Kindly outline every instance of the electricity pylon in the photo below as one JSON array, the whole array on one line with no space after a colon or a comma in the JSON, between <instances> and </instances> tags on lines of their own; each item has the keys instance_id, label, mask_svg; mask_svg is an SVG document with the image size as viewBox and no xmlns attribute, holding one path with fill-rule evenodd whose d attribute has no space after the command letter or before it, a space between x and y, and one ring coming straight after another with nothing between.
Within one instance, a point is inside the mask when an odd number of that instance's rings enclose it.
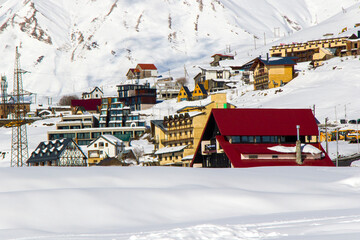
<instances>
[{"instance_id":1,"label":"electricity pylon","mask_svg":"<svg viewBox=\"0 0 360 240\"><path fill-rule=\"evenodd\" d=\"M19 167L26 166L26 162L28 158L28 150L27 131L25 118L26 110L25 112L24 97L25 93L23 89L22 75L26 72L20 68L20 55L18 51L18 47L16 47L15 63L14 70L14 74L13 98L13 102L14 106L13 111L12 131L11 162L11 167Z\"/></svg>"}]
</instances>

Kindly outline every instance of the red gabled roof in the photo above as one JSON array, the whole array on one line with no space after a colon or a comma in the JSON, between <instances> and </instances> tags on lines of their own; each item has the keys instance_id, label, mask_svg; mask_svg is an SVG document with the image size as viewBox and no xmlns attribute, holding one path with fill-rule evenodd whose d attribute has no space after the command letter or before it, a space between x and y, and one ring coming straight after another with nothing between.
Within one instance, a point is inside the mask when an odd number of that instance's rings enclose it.
<instances>
[{"instance_id":1,"label":"red gabled roof","mask_svg":"<svg viewBox=\"0 0 360 240\"><path fill-rule=\"evenodd\" d=\"M296 125L300 125L300 135L318 135L318 127L315 118L310 109L213 109L212 113L222 135L227 136L254 136L259 135L266 136L280 136L297 135Z\"/></svg>"},{"instance_id":2,"label":"red gabled roof","mask_svg":"<svg viewBox=\"0 0 360 240\"><path fill-rule=\"evenodd\" d=\"M154 64L139 64L136 66L144 70L146 69L147 70L157 70L157 69Z\"/></svg>"},{"instance_id":3,"label":"red gabled roof","mask_svg":"<svg viewBox=\"0 0 360 240\"><path fill-rule=\"evenodd\" d=\"M71 106L74 107L81 106L82 108L83 106L86 111L97 111L99 106L101 105L101 99L79 99L77 100L71 100Z\"/></svg>"}]
</instances>

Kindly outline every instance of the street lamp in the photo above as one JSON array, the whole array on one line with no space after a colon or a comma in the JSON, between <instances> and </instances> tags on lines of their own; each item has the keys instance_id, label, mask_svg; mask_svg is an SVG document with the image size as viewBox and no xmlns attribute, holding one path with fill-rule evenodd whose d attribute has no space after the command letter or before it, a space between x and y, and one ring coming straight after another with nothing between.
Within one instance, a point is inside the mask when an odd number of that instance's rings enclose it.
<instances>
[{"instance_id":1,"label":"street lamp","mask_svg":"<svg viewBox=\"0 0 360 240\"><path fill-rule=\"evenodd\" d=\"M339 155L338 146L339 132L340 127L337 127L336 130L336 167L338 167Z\"/></svg>"}]
</instances>

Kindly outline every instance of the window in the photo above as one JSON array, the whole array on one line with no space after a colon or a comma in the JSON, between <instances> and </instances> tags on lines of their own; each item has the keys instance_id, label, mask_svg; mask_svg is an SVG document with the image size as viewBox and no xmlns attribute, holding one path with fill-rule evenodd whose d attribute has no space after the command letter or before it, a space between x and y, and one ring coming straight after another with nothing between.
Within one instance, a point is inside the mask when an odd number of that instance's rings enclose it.
<instances>
[{"instance_id":1,"label":"window","mask_svg":"<svg viewBox=\"0 0 360 240\"><path fill-rule=\"evenodd\" d=\"M241 136L241 142L246 143L254 143L254 136Z\"/></svg>"},{"instance_id":2,"label":"window","mask_svg":"<svg viewBox=\"0 0 360 240\"><path fill-rule=\"evenodd\" d=\"M271 140L271 136L263 136L262 138L262 142L265 143L271 143L272 141Z\"/></svg>"},{"instance_id":3,"label":"window","mask_svg":"<svg viewBox=\"0 0 360 240\"><path fill-rule=\"evenodd\" d=\"M249 155L249 159L258 159L258 155Z\"/></svg>"},{"instance_id":4,"label":"window","mask_svg":"<svg viewBox=\"0 0 360 240\"><path fill-rule=\"evenodd\" d=\"M105 143L105 147L108 147L108 143Z\"/></svg>"},{"instance_id":5,"label":"window","mask_svg":"<svg viewBox=\"0 0 360 240\"><path fill-rule=\"evenodd\" d=\"M272 155L273 160L274 159L278 159L278 155Z\"/></svg>"},{"instance_id":6,"label":"window","mask_svg":"<svg viewBox=\"0 0 360 240\"><path fill-rule=\"evenodd\" d=\"M232 139L232 143L240 143L241 142L240 139L242 137L238 136L232 136L231 139Z\"/></svg>"},{"instance_id":7,"label":"window","mask_svg":"<svg viewBox=\"0 0 360 240\"><path fill-rule=\"evenodd\" d=\"M78 133L77 136L78 139L90 139L90 133Z\"/></svg>"},{"instance_id":8,"label":"window","mask_svg":"<svg viewBox=\"0 0 360 240\"><path fill-rule=\"evenodd\" d=\"M91 132L92 138L96 138L100 136L102 134L99 132L93 132L92 134Z\"/></svg>"},{"instance_id":9,"label":"window","mask_svg":"<svg viewBox=\"0 0 360 240\"><path fill-rule=\"evenodd\" d=\"M94 147L97 147L97 144L95 142Z\"/></svg>"},{"instance_id":10,"label":"window","mask_svg":"<svg viewBox=\"0 0 360 240\"><path fill-rule=\"evenodd\" d=\"M99 142L99 147L104 147L104 142Z\"/></svg>"}]
</instances>

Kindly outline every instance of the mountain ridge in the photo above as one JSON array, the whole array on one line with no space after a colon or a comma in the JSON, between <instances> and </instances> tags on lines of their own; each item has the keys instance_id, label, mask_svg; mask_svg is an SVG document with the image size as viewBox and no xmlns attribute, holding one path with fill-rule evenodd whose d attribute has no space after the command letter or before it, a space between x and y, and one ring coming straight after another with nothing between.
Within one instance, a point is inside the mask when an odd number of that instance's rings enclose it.
<instances>
[{"instance_id":1,"label":"mountain ridge","mask_svg":"<svg viewBox=\"0 0 360 240\"><path fill-rule=\"evenodd\" d=\"M32 74L26 76L28 81L24 81L25 88L44 97L68 94L74 92L80 92L94 85L102 85L123 81L128 68L133 67L139 62L151 62L156 64L160 73L169 72L179 75L184 65L203 61L216 52L224 51L229 45L236 55L245 49L252 49L254 41L266 41L270 42L315 25L318 19L323 21L342 10L335 0L328 0L324 12L315 17L313 12L321 4L314 0L286 1L261 0L256 2L246 0L239 3L232 0L198 0L192 1L156 0L146 4L142 1L116 0L91 1L81 0L74 1L8 0L0 0L0 48L5 59L0 61L0 72L9 75L12 70L15 45L20 45L23 66ZM346 0L341 3L346 7L350 7L358 1Z\"/></svg>"}]
</instances>

